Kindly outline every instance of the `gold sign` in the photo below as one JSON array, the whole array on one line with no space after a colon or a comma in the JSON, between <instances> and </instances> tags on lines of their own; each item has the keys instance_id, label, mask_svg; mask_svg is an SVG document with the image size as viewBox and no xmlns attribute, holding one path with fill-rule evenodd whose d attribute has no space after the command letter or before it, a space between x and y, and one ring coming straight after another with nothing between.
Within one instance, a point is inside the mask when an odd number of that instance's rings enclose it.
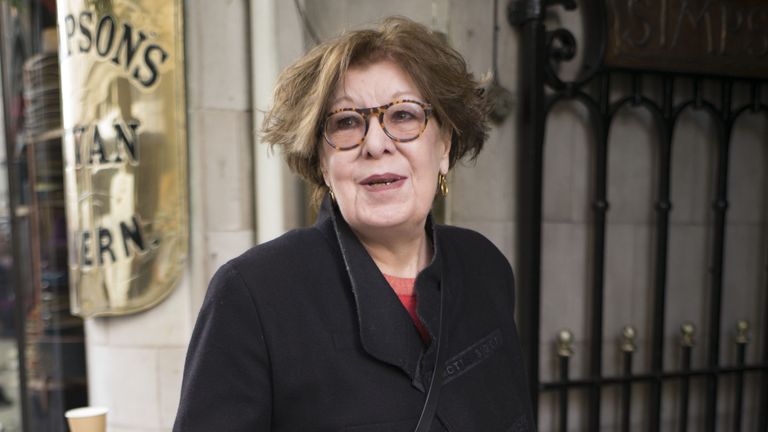
<instances>
[{"instance_id":1,"label":"gold sign","mask_svg":"<svg viewBox=\"0 0 768 432\"><path fill-rule=\"evenodd\" d=\"M152 307L168 295L180 279L188 250L187 158L185 126L185 89L183 49L182 0L57 0L59 29L65 170L72 313L83 316L128 314Z\"/></svg>"},{"instance_id":2,"label":"gold sign","mask_svg":"<svg viewBox=\"0 0 768 432\"><path fill-rule=\"evenodd\" d=\"M605 64L610 67L758 78L768 78L768 2L760 0L605 0L608 6L608 42L606 47Z\"/></svg>"}]
</instances>

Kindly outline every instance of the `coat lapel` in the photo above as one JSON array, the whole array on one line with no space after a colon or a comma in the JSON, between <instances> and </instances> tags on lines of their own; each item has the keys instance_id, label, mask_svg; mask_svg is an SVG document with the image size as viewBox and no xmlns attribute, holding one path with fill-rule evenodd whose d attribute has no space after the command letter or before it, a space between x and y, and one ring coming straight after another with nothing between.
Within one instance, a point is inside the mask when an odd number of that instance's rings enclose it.
<instances>
[{"instance_id":1,"label":"coat lapel","mask_svg":"<svg viewBox=\"0 0 768 432\"><path fill-rule=\"evenodd\" d=\"M421 370L427 370L420 364L425 347L411 319L394 292L372 259L337 209L326 196L318 216L318 223L327 219L331 219L351 285L356 305L361 343L366 352L381 361L400 368L409 376L416 387L423 390L423 379ZM439 262L436 251L432 263L419 274L416 281L416 292L419 299L418 306L418 314L434 338L438 332L439 294Z\"/></svg>"}]
</instances>

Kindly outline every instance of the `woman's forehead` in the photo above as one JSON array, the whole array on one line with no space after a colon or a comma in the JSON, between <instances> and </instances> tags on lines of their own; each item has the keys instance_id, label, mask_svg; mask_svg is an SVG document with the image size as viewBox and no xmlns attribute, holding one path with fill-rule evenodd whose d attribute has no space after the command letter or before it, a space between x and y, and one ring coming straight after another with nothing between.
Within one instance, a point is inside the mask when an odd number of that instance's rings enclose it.
<instances>
[{"instance_id":1,"label":"woman's forehead","mask_svg":"<svg viewBox=\"0 0 768 432\"><path fill-rule=\"evenodd\" d=\"M421 93L407 72L396 62L388 59L362 65L351 66L340 79L329 104L331 108L344 106L371 107L383 105L397 99L408 98L414 98L422 100Z\"/></svg>"}]
</instances>

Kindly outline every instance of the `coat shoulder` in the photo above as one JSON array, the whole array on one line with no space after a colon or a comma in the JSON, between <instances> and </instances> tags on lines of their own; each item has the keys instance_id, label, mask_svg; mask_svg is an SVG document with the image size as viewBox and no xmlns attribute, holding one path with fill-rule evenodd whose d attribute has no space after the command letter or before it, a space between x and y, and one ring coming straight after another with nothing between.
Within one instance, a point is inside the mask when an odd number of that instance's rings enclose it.
<instances>
[{"instance_id":1,"label":"coat shoulder","mask_svg":"<svg viewBox=\"0 0 768 432\"><path fill-rule=\"evenodd\" d=\"M490 264L493 266L500 266L511 271L511 267L508 260L498 247L490 240L482 234L470 229L446 225L437 225L436 229L442 243L455 253L463 262L472 263L482 263L483 267Z\"/></svg>"},{"instance_id":2,"label":"coat shoulder","mask_svg":"<svg viewBox=\"0 0 768 432\"><path fill-rule=\"evenodd\" d=\"M315 280L322 275L326 275L338 266L336 263L338 252L321 231L314 228L302 228L290 231L274 239L253 247L222 265L213 277L211 287L214 281L224 278L237 279L244 284L256 301L262 302L292 293L312 285L307 282Z\"/></svg>"},{"instance_id":3,"label":"coat shoulder","mask_svg":"<svg viewBox=\"0 0 768 432\"><path fill-rule=\"evenodd\" d=\"M230 267L241 273L249 273L255 270L263 272L285 271L290 268L298 268L329 254L331 250L331 245L319 230L311 228L301 228L292 230L274 239L252 247L237 257L228 262L224 267Z\"/></svg>"}]
</instances>

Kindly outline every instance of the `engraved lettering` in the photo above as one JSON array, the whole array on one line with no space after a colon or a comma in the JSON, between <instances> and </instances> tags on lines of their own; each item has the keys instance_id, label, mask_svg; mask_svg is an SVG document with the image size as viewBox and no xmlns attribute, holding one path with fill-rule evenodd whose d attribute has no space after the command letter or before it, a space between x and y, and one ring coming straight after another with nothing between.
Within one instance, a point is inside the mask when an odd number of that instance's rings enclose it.
<instances>
[{"instance_id":1,"label":"engraved lettering","mask_svg":"<svg viewBox=\"0 0 768 432\"><path fill-rule=\"evenodd\" d=\"M676 47L678 42L685 18L687 18L697 31L702 21L704 21L707 46L707 53L713 53L713 43L711 19L709 9L713 0L706 0L700 10L696 14L691 8L690 3L686 0L681 3L681 9L677 21L671 44L672 47Z\"/></svg>"},{"instance_id":2,"label":"engraved lettering","mask_svg":"<svg viewBox=\"0 0 768 432\"><path fill-rule=\"evenodd\" d=\"M131 163L136 164L138 161L138 138L137 129L139 125L139 121L130 121L125 126L120 123L115 123L114 128L116 133L118 146L115 158L115 162L123 162L121 155L127 156Z\"/></svg>"},{"instance_id":3,"label":"engraved lettering","mask_svg":"<svg viewBox=\"0 0 768 432\"><path fill-rule=\"evenodd\" d=\"M107 129L103 132L98 125L83 126L79 125L65 132L65 136L69 137L74 143L75 169L83 169L83 160L87 166L97 167L101 165L127 162L133 165L137 165L139 161L140 137L139 130L140 122L133 120L125 121L117 120L113 122L111 130Z\"/></svg>"},{"instance_id":4,"label":"engraved lettering","mask_svg":"<svg viewBox=\"0 0 768 432\"><path fill-rule=\"evenodd\" d=\"M136 250L141 251L145 250L144 240L140 229L140 225L137 217L133 216L131 220L133 226L129 226L126 222L120 222L120 230L122 235L125 254L126 256L130 256L129 240L133 243Z\"/></svg>"},{"instance_id":5,"label":"engraved lettering","mask_svg":"<svg viewBox=\"0 0 768 432\"><path fill-rule=\"evenodd\" d=\"M93 229L80 232L77 238L78 254L77 260L83 268L94 267L94 261L98 261L98 266L103 266L133 257L136 254L147 252L147 244L138 215L133 215L129 220L120 222L115 226L98 226ZM116 240L122 244L122 248L116 245ZM157 239L149 244L158 244ZM94 258L94 247L98 249ZM95 245L90 244L95 241Z\"/></svg>"},{"instance_id":6,"label":"engraved lettering","mask_svg":"<svg viewBox=\"0 0 768 432\"><path fill-rule=\"evenodd\" d=\"M130 22L121 22L115 17L108 14L101 16L89 9L76 14L69 14L65 16L60 24L66 35L66 58L78 53L84 55L94 55L103 61L107 61L120 68L135 82L141 86L147 88L156 84L159 80L161 67L169 60L170 56L167 50L157 43L151 43L152 39L157 37L154 33L135 28ZM73 44L76 44L77 51L73 53Z\"/></svg>"},{"instance_id":7,"label":"engraved lettering","mask_svg":"<svg viewBox=\"0 0 768 432\"><path fill-rule=\"evenodd\" d=\"M158 78L159 72L158 65L164 63L168 58L168 53L163 48L158 45L153 44L148 47L145 52L145 63L150 73L148 77L142 78L139 73L138 69L134 71L134 77L142 83L146 87L152 86ZM153 59L153 52L158 54Z\"/></svg>"},{"instance_id":8,"label":"engraved lettering","mask_svg":"<svg viewBox=\"0 0 768 432\"><path fill-rule=\"evenodd\" d=\"M69 15L64 18L64 26L66 37L66 42L67 56L71 55L71 42L75 34L75 20L73 16Z\"/></svg>"},{"instance_id":9,"label":"engraved lettering","mask_svg":"<svg viewBox=\"0 0 768 432\"><path fill-rule=\"evenodd\" d=\"M96 50L99 55L105 58L111 50L115 39L115 21L113 17L109 15L104 15L99 21L96 36ZM104 30L106 29L108 23L108 30ZM104 43L105 39L107 43Z\"/></svg>"},{"instance_id":10,"label":"engraved lettering","mask_svg":"<svg viewBox=\"0 0 768 432\"><path fill-rule=\"evenodd\" d=\"M75 152L75 168L80 168L82 165L82 157L81 157L83 149L82 144L82 137L83 133L88 129L82 126L78 126L72 129L71 133L73 137Z\"/></svg>"},{"instance_id":11,"label":"engraved lettering","mask_svg":"<svg viewBox=\"0 0 768 432\"><path fill-rule=\"evenodd\" d=\"M659 25L660 30L659 34L660 34L659 42L661 47L666 47L667 22L667 11L668 9L667 0L661 0L661 5L659 14L660 26Z\"/></svg>"},{"instance_id":12,"label":"engraved lettering","mask_svg":"<svg viewBox=\"0 0 768 432\"><path fill-rule=\"evenodd\" d=\"M112 234L108 229L104 228L98 228L99 258L99 264L102 265L104 264L104 253L107 252L109 253L112 262L116 262L116 258L113 250L112 249Z\"/></svg>"},{"instance_id":13,"label":"engraved lettering","mask_svg":"<svg viewBox=\"0 0 768 432\"><path fill-rule=\"evenodd\" d=\"M470 370L487 359L501 346L502 342L501 331L497 329L489 335L476 342L469 347L446 362L443 369L444 383L447 383Z\"/></svg>"},{"instance_id":14,"label":"engraved lettering","mask_svg":"<svg viewBox=\"0 0 768 432\"><path fill-rule=\"evenodd\" d=\"M720 55L724 55L727 49L729 36L734 35L740 32L744 24L744 16L742 10L735 10L731 11L727 4L722 4L721 9L722 17L720 43L720 49L719 51Z\"/></svg>"},{"instance_id":15,"label":"engraved lettering","mask_svg":"<svg viewBox=\"0 0 768 432\"><path fill-rule=\"evenodd\" d=\"M104 144L98 129L97 127L93 127L92 143L90 153L90 165L99 164L107 162L105 149L104 148Z\"/></svg>"},{"instance_id":16,"label":"engraved lettering","mask_svg":"<svg viewBox=\"0 0 768 432\"><path fill-rule=\"evenodd\" d=\"M80 247L81 255L81 264L84 268L92 265L92 259L90 255L90 231L84 231L81 235L81 249Z\"/></svg>"},{"instance_id":17,"label":"engraved lettering","mask_svg":"<svg viewBox=\"0 0 768 432\"><path fill-rule=\"evenodd\" d=\"M80 14L79 19L79 23L80 31L84 38L84 44L81 42L79 46L80 53L88 52L91 48L93 43L91 29L90 31L89 25L92 24L92 13L88 11L85 11ZM86 25L86 18L88 22L88 25Z\"/></svg>"},{"instance_id":18,"label":"engraved lettering","mask_svg":"<svg viewBox=\"0 0 768 432\"><path fill-rule=\"evenodd\" d=\"M133 31L132 27L127 24L123 24L123 35L113 58L112 57L112 62L117 65L122 64L125 70L127 71L140 47L147 38L143 31L138 31L138 40L135 42L132 35ZM120 58L123 51L125 52L125 58Z\"/></svg>"},{"instance_id":19,"label":"engraved lettering","mask_svg":"<svg viewBox=\"0 0 768 432\"><path fill-rule=\"evenodd\" d=\"M622 39L634 47L645 47L649 42L652 35L652 27L650 23L643 15L640 6L649 7L647 0L628 0L627 8L629 13L628 15L632 17L632 22L640 25L642 29L638 37L632 37L633 30L635 26L628 27L622 34Z\"/></svg>"},{"instance_id":20,"label":"engraved lettering","mask_svg":"<svg viewBox=\"0 0 768 432\"><path fill-rule=\"evenodd\" d=\"M761 78L768 74L768 4L755 0L609 0L607 4L610 33L605 58L607 66L633 69L673 71Z\"/></svg>"},{"instance_id":21,"label":"engraved lettering","mask_svg":"<svg viewBox=\"0 0 768 432\"><path fill-rule=\"evenodd\" d=\"M749 32L753 33L768 28L768 12L764 9L757 9L750 11L747 20L747 27ZM768 34L764 33L758 43L750 43L747 49L747 52L751 55L762 57L768 54ZM750 38L750 42L754 40Z\"/></svg>"},{"instance_id":22,"label":"engraved lettering","mask_svg":"<svg viewBox=\"0 0 768 432\"><path fill-rule=\"evenodd\" d=\"M617 31L623 27L621 17L621 12L624 10L619 8L615 5L617 0L611 0L612 8L609 10L612 12L613 22L613 28ZM615 47L615 51L620 52L622 48L622 37L613 38Z\"/></svg>"}]
</instances>

